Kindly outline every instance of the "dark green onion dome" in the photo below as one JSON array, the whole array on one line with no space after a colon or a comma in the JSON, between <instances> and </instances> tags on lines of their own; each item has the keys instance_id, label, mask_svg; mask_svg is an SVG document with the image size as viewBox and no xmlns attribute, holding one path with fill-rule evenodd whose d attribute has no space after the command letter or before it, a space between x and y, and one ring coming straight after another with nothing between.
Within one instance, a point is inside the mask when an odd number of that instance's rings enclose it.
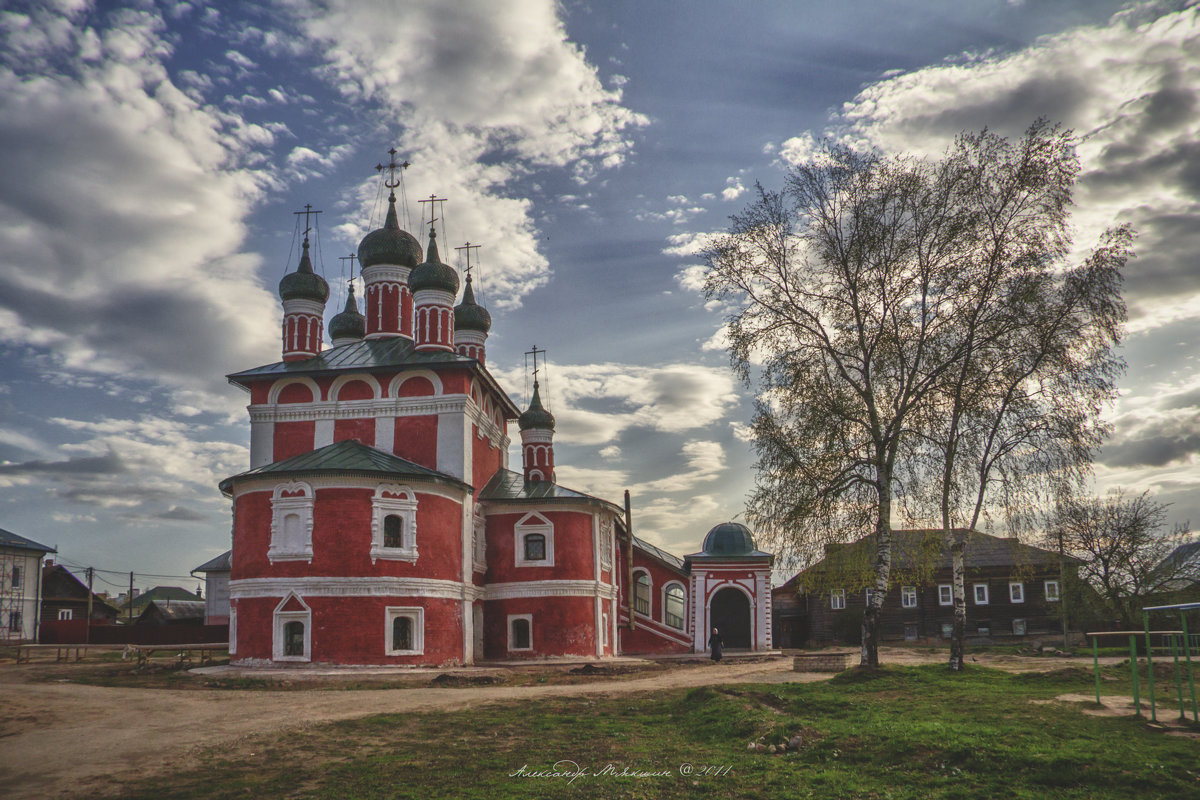
<instances>
[{"instance_id":1,"label":"dark green onion dome","mask_svg":"<svg viewBox=\"0 0 1200 800\"><path fill-rule=\"evenodd\" d=\"M399 227L394 193L389 196L389 207L383 227L367 234L362 240L358 249L359 265L364 268L379 264L390 264L409 267L415 267L421 260L421 247L416 238Z\"/></svg>"},{"instance_id":2,"label":"dark green onion dome","mask_svg":"<svg viewBox=\"0 0 1200 800\"><path fill-rule=\"evenodd\" d=\"M555 426L555 420L552 414L543 407L540 400L539 384L535 379L533 396L529 408L519 416L518 421L519 429L523 431L531 429L546 429L553 430Z\"/></svg>"},{"instance_id":3,"label":"dark green onion dome","mask_svg":"<svg viewBox=\"0 0 1200 800\"><path fill-rule=\"evenodd\" d=\"M462 301L454 310L455 330L473 330L487 333L490 329L492 322L490 314L483 306L477 304L474 297L471 278L469 274L466 279L464 293Z\"/></svg>"},{"instance_id":4,"label":"dark green onion dome","mask_svg":"<svg viewBox=\"0 0 1200 800\"><path fill-rule=\"evenodd\" d=\"M431 227L426 260L414 269L409 276L409 290L414 293L423 289L438 289L446 291L453 295L457 293L459 282L457 271L452 267L441 262L436 243L436 231Z\"/></svg>"},{"instance_id":5,"label":"dark green onion dome","mask_svg":"<svg viewBox=\"0 0 1200 800\"><path fill-rule=\"evenodd\" d=\"M332 340L348 338L364 339L366 330L366 319L358 310L353 286L351 284L344 310L331 319L328 328L329 335Z\"/></svg>"},{"instance_id":6,"label":"dark green onion dome","mask_svg":"<svg viewBox=\"0 0 1200 800\"><path fill-rule=\"evenodd\" d=\"M329 288L327 282L320 276L314 273L309 256L309 243L306 237L303 243L301 259L295 272L286 274L279 284L279 293L282 300L305 299L326 303L329 295Z\"/></svg>"},{"instance_id":7,"label":"dark green onion dome","mask_svg":"<svg viewBox=\"0 0 1200 800\"><path fill-rule=\"evenodd\" d=\"M731 522L726 522L713 527L706 536L703 545L703 552L708 555L733 556L750 555L756 551L756 546L750 530L742 524Z\"/></svg>"}]
</instances>

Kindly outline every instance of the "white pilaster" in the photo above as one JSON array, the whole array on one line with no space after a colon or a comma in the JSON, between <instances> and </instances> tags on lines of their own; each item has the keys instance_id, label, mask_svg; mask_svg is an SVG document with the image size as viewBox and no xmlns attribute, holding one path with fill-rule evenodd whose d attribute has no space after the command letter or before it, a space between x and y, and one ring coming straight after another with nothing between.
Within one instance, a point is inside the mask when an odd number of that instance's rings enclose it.
<instances>
[{"instance_id":1,"label":"white pilaster","mask_svg":"<svg viewBox=\"0 0 1200 800\"><path fill-rule=\"evenodd\" d=\"M379 416L375 418L375 442L374 446L378 449L388 453L394 453L395 435L395 417L389 416Z\"/></svg>"},{"instance_id":2,"label":"white pilaster","mask_svg":"<svg viewBox=\"0 0 1200 800\"><path fill-rule=\"evenodd\" d=\"M334 440L334 421L331 417L327 419L317 419L314 424L314 450L332 444Z\"/></svg>"},{"instance_id":3,"label":"white pilaster","mask_svg":"<svg viewBox=\"0 0 1200 800\"><path fill-rule=\"evenodd\" d=\"M251 421L250 455L250 465L252 469L272 463L274 459L273 451L274 441L274 422L266 421Z\"/></svg>"}]
</instances>

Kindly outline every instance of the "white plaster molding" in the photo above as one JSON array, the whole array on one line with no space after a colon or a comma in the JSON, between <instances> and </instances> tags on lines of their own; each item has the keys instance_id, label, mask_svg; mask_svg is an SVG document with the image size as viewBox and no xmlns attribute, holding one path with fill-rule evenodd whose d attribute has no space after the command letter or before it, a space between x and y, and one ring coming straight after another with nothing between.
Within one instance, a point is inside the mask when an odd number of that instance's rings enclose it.
<instances>
[{"instance_id":1,"label":"white plaster molding","mask_svg":"<svg viewBox=\"0 0 1200 800\"><path fill-rule=\"evenodd\" d=\"M234 580L230 582L230 596L235 599L284 597L290 592L307 597L420 597L436 599L473 600L483 597L483 590L479 587L454 581L436 579L403 577L271 577Z\"/></svg>"},{"instance_id":2,"label":"white plaster molding","mask_svg":"<svg viewBox=\"0 0 1200 800\"><path fill-rule=\"evenodd\" d=\"M520 598L555 597L590 597L595 596L605 599L615 599L617 594L615 587L595 581L579 580L541 580L537 581L490 584L483 588L483 600L502 600Z\"/></svg>"}]
</instances>

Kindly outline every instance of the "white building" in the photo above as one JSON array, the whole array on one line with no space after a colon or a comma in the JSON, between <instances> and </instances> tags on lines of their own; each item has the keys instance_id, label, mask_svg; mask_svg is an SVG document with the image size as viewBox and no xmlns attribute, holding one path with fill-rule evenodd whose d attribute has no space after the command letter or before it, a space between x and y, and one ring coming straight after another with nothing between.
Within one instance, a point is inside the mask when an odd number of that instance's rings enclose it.
<instances>
[{"instance_id":1,"label":"white building","mask_svg":"<svg viewBox=\"0 0 1200 800\"><path fill-rule=\"evenodd\" d=\"M41 577L43 557L47 554L56 550L0 528L0 641L34 641L37 637L42 595Z\"/></svg>"}]
</instances>

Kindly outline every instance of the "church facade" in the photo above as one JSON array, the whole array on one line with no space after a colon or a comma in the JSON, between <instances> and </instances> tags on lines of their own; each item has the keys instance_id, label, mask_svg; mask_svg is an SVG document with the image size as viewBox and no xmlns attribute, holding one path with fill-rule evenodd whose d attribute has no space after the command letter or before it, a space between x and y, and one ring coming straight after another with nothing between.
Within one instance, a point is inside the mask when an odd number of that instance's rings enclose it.
<instances>
[{"instance_id":1,"label":"church facade","mask_svg":"<svg viewBox=\"0 0 1200 800\"><path fill-rule=\"evenodd\" d=\"M441 261L433 225L425 248L399 227L393 192L384 225L364 238L358 252L365 292L365 313L360 313L352 289L344 309L329 321L330 348L325 346L324 312L330 289L311 265L307 236L298 266L279 283L284 311L282 361L227 376L250 395L250 468L219 484L233 504L233 545L229 563L230 653L234 664L321 663L355 665L453 664L558 656L597 658L627 653L702 653L710 627L722 627L727 648L767 649L770 642L770 555L755 550L749 530L730 522L712 529L701 552L681 559L631 535L628 508L557 484L553 441L556 420L543 405L537 380L528 409L520 410L487 369L486 344L492 317L475 298L469 272L461 291L458 271ZM522 468L508 468L509 426L516 421L521 440Z\"/></svg>"}]
</instances>

